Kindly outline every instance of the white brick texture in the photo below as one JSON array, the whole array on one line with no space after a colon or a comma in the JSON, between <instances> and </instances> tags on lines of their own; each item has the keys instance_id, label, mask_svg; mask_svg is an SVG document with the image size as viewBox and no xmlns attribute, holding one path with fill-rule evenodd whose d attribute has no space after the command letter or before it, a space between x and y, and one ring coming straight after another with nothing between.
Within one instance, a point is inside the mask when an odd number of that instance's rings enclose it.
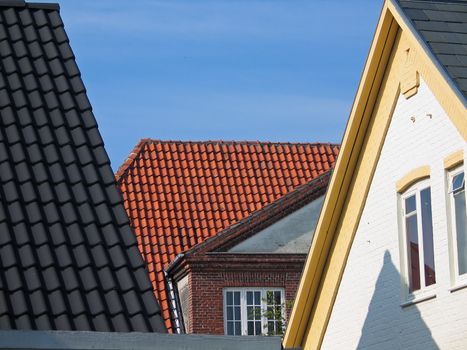
<instances>
[{"instance_id":1,"label":"white brick texture","mask_svg":"<svg viewBox=\"0 0 467 350\"><path fill-rule=\"evenodd\" d=\"M322 349L467 349L467 288L451 292L450 262L448 244L446 177L443 161L448 155L460 149L467 153L466 143L422 80L418 93L407 101L403 95L399 97L365 205L322 345ZM431 186L436 274L435 298L404 307L400 306L404 300L400 263L398 217L398 199L395 183L410 171L424 165L431 166Z\"/></svg>"}]
</instances>

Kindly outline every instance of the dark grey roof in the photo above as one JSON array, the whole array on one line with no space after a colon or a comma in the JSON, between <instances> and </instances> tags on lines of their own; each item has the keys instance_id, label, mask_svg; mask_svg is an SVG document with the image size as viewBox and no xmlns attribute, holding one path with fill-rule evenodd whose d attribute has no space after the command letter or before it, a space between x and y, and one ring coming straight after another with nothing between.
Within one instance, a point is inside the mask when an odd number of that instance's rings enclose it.
<instances>
[{"instance_id":1,"label":"dark grey roof","mask_svg":"<svg viewBox=\"0 0 467 350\"><path fill-rule=\"evenodd\" d=\"M435 56L445 69L450 78L454 81L466 99L467 97L467 1L419 0L399 0L399 3L407 16L412 21L414 26L428 45Z\"/></svg>"},{"instance_id":2,"label":"dark grey roof","mask_svg":"<svg viewBox=\"0 0 467 350\"><path fill-rule=\"evenodd\" d=\"M104 146L95 121L57 6L53 4L27 4L22 1L0 1L0 329L85 330L114 331L165 331L159 308L134 236L131 230Z\"/></svg>"}]
</instances>

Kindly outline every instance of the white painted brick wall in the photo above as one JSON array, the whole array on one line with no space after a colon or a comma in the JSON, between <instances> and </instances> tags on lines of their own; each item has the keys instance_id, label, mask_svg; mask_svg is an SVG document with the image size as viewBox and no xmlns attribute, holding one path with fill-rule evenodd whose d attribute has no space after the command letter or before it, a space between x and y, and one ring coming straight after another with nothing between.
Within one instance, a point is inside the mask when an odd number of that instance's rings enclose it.
<instances>
[{"instance_id":1,"label":"white painted brick wall","mask_svg":"<svg viewBox=\"0 0 467 350\"><path fill-rule=\"evenodd\" d=\"M448 155L462 148L467 153L467 146L423 80L418 93L407 101L402 95L398 101L355 238L322 346L323 349L429 349L433 348L448 349L467 349L467 288L452 292L448 291L451 286L449 263L447 215L443 160ZM435 288L436 298L405 307L400 306L403 299L401 292L397 198L395 183L411 170L424 165L431 166L431 182L435 259L437 283ZM415 122L410 121L415 116Z\"/></svg>"}]
</instances>

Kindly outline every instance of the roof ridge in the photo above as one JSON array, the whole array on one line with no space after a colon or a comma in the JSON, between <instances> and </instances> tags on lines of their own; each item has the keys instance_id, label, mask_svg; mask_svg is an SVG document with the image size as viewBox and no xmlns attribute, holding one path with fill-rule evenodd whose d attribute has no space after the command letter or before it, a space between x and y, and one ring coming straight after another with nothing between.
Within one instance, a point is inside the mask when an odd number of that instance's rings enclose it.
<instances>
[{"instance_id":1,"label":"roof ridge","mask_svg":"<svg viewBox=\"0 0 467 350\"><path fill-rule=\"evenodd\" d=\"M168 140L164 140L148 138L142 138L136 145L122 164L115 173L115 177L117 182L125 175L139 155L144 147L149 144L214 144L237 145L280 145L301 146L316 147L321 146L340 147L340 143L322 142L312 142L308 143L304 142L281 142L259 141L251 141L243 140L239 141L233 140L212 140L200 141Z\"/></svg>"},{"instance_id":2,"label":"roof ridge","mask_svg":"<svg viewBox=\"0 0 467 350\"><path fill-rule=\"evenodd\" d=\"M144 141L148 144L160 143L163 144L169 143L172 144L176 143L179 144L249 144L256 145L260 144L273 145L275 144L280 145L305 145L309 146L318 145L333 145L339 146L339 143L325 142L299 142L277 141L271 141L249 140L165 140L149 138L144 138L140 141Z\"/></svg>"},{"instance_id":3,"label":"roof ridge","mask_svg":"<svg viewBox=\"0 0 467 350\"><path fill-rule=\"evenodd\" d=\"M56 10L60 10L60 5L57 3L51 3L37 2L39 3L31 2L27 2L24 0L0 0L0 7L24 7L40 9Z\"/></svg>"}]
</instances>

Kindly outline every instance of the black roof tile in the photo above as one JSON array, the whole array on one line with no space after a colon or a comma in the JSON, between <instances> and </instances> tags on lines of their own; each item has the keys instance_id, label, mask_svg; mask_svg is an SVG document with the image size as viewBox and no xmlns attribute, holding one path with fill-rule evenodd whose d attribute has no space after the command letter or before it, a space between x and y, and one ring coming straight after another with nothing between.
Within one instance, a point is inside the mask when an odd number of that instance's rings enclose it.
<instances>
[{"instance_id":1,"label":"black roof tile","mask_svg":"<svg viewBox=\"0 0 467 350\"><path fill-rule=\"evenodd\" d=\"M115 331L112 327L112 326L109 319L106 315L100 314L98 315L93 317L92 321L96 331L102 331L100 332L112 330ZM140 327L141 331L147 331Z\"/></svg>"},{"instance_id":2,"label":"black roof tile","mask_svg":"<svg viewBox=\"0 0 467 350\"><path fill-rule=\"evenodd\" d=\"M87 267L79 271L80 275L80 278L82 282L82 285L86 287L84 288L88 291L93 290L99 287L99 286L95 277L95 270L89 267Z\"/></svg>"},{"instance_id":3,"label":"black roof tile","mask_svg":"<svg viewBox=\"0 0 467 350\"><path fill-rule=\"evenodd\" d=\"M80 316L76 316L73 320L76 329L91 329L91 327L89 323L89 321L86 315L78 315Z\"/></svg>"},{"instance_id":4,"label":"black roof tile","mask_svg":"<svg viewBox=\"0 0 467 350\"><path fill-rule=\"evenodd\" d=\"M19 250L19 254L22 268L28 268L35 264L36 262L34 258L33 250L32 250L30 245L23 245Z\"/></svg>"},{"instance_id":5,"label":"black roof tile","mask_svg":"<svg viewBox=\"0 0 467 350\"><path fill-rule=\"evenodd\" d=\"M75 267L69 267L62 270L62 275L64 283L64 289L69 292L75 290L79 288L79 284L78 277L74 268ZM80 296L80 303L83 304L83 299L82 301ZM71 295L76 295L72 293L71 293ZM73 304L72 302L72 306L73 308ZM75 313L77 312L72 311Z\"/></svg>"},{"instance_id":6,"label":"black roof tile","mask_svg":"<svg viewBox=\"0 0 467 350\"><path fill-rule=\"evenodd\" d=\"M97 223L91 223L91 224L84 226L84 238L85 236L84 242L85 240L90 249L94 247L94 246L98 244L102 244L102 237L100 233L101 232L100 228L95 224Z\"/></svg>"},{"instance_id":7,"label":"black roof tile","mask_svg":"<svg viewBox=\"0 0 467 350\"><path fill-rule=\"evenodd\" d=\"M49 316L46 313L35 318L35 328L38 330L48 330L53 329Z\"/></svg>"},{"instance_id":8,"label":"black roof tile","mask_svg":"<svg viewBox=\"0 0 467 350\"><path fill-rule=\"evenodd\" d=\"M398 0L400 5L404 12L411 21L413 25L446 72L462 94L465 99L467 96L467 87L464 80L467 76L467 2L452 1L448 0L444 1L434 0Z\"/></svg>"},{"instance_id":9,"label":"black roof tile","mask_svg":"<svg viewBox=\"0 0 467 350\"><path fill-rule=\"evenodd\" d=\"M53 291L58 288L62 286L59 280L57 272L55 269L56 268L52 266L42 270L42 275L44 279L45 283L45 289L50 292Z\"/></svg>"},{"instance_id":10,"label":"black roof tile","mask_svg":"<svg viewBox=\"0 0 467 350\"><path fill-rule=\"evenodd\" d=\"M116 275L114 271L107 266L97 271L99 272L98 273L100 283L100 287L105 291L114 290L117 288L115 276L116 278Z\"/></svg>"},{"instance_id":11,"label":"black roof tile","mask_svg":"<svg viewBox=\"0 0 467 350\"><path fill-rule=\"evenodd\" d=\"M118 330L120 332L129 332L130 330L127 319L120 314L118 314L113 317L112 318L112 323L114 327L114 329ZM161 327L153 327L153 329L156 329Z\"/></svg>"},{"instance_id":12,"label":"black roof tile","mask_svg":"<svg viewBox=\"0 0 467 350\"><path fill-rule=\"evenodd\" d=\"M105 301L111 314L114 315L121 313L123 309L122 306L122 302L121 297L113 290L111 290L105 294Z\"/></svg>"},{"instance_id":13,"label":"black roof tile","mask_svg":"<svg viewBox=\"0 0 467 350\"><path fill-rule=\"evenodd\" d=\"M71 309L72 314L77 315L84 313L87 309L87 307L84 303L85 298L83 297L82 293L78 290L72 290L68 295L68 299Z\"/></svg>"},{"instance_id":14,"label":"black roof tile","mask_svg":"<svg viewBox=\"0 0 467 350\"><path fill-rule=\"evenodd\" d=\"M93 311L96 314L100 314L104 312L105 310L105 305L103 301L101 296L97 290L93 290L88 293L87 294L87 300L89 300L89 306Z\"/></svg>"},{"instance_id":15,"label":"black roof tile","mask_svg":"<svg viewBox=\"0 0 467 350\"><path fill-rule=\"evenodd\" d=\"M67 306L65 303L65 299L63 294L60 290L56 290L48 295L53 315L59 315L65 313L67 310Z\"/></svg>"},{"instance_id":16,"label":"black roof tile","mask_svg":"<svg viewBox=\"0 0 467 350\"><path fill-rule=\"evenodd\" d=\"M97 125L56 5L35 5L18 1L11 8L4 3L0 8L0 137L0 257L0 328L123 331L165 331L157 302L151 292L151 284L136 246L136 240L130 228Z\"/></svg>"},{"instance_id":17,"label":"black roof tile","mask_svg":"<svg viewBox=\"0 0 467 350\"><path fill-rule=\"evenodd\" d=\"M45 244L37 248L37 253L39 261L40 267L42 268L46 268L52 266L55 262L50 248L49 245Z\"/></svg>"},{"instance_id":18,"label":"black roof tile","mask_svg":"<svg viewBox=\"0 0 467 350\"><path fill-rule=\"evenodd\" d=\"M46 303L42 290L38 290L33 292L30 295L30 299L32 307L33 314L36 315L40 315L46 313L49 307Z\"/></svg>"},{"instance_id":19,"label":"black roof tile","mask_svg":"<svg viewBox=\"0 0 467 350\"><path fill-rule=\"evenodd\" d=\"M22 246L24 244L29 242L30 241L30 237L28 228L29 224L29 222L27 226L25 222L21 222L16 225L13 226L13 231L15 236L15 240L18 247Z\"/></svg>"},{"instance_id":20,"label":"black roof tile","mask_svg":"<svg viewBox=\"0 0 467 350\"><path fill-rule=\"evenodd\" d=\"M8 269L4 268L2 268L2 273L4 274L6 282L6 291L10 292L14 291L18 289L22 286L19 269L15 266Z\"/></svg>"},{"instance_id":21,"label":"black roof tile","mask_svg":"<svg viewBox=\"0 0 467 350\"><path fill-rule=\"evenodd\" d=\"M74 329L70 321L70 316L67 314L61 314L63 315L55 316L53 320L54 320L55 327L56 329L65 330L70 330Z\"/></svg>"}]
</instances>

